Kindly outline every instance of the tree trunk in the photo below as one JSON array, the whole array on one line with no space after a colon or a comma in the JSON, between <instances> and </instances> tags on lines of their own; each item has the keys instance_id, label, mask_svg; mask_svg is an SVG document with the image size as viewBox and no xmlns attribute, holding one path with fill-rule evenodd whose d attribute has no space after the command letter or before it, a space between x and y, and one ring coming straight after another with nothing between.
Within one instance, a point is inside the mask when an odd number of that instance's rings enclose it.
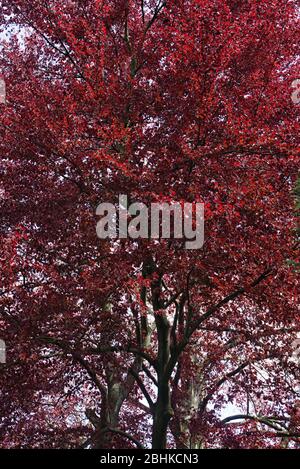
<instances>
[{"instance_id":1,"label":"tree trunk","mask_svg":"<svg viewBox=\"0 0 300 469\"><path fill-rule=\"evenodd\" d=\"M155 405L152 440L152 449L165 449L167 444L167 434L169 422L173 415L173 411L171 403L169 375L167 368L170 358L170 325L168 320L165 315L157 314L156 317L156 324L158 336L158 389L157 400Z\"/></svg>"},{"instance_id":2,"label":"tree trunk","mask_svg":"<svg viewBox=\"0 0 300 469\"><path fill-rule=\"evenodd\" d=\"M159 394L155 407L153 427L152 442L152 449L165 449L167 445L167 434L169 422L173 415L173 411L171 406L169 384L167 381L166 383L161 386L158 392Z\"/></svg>"}]
</instances>

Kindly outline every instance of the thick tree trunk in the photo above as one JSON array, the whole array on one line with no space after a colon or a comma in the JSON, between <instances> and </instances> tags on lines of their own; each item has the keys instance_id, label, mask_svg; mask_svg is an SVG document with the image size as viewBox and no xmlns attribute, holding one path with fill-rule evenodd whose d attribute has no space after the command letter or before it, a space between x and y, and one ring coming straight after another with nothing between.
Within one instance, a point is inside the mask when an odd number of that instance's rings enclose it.
<instances>
[{"instance_id":1,"label":"thick tree trunk","mask_svg":"<svg viewBox=\"0 0 300 469\"><path fill-rule=\"evenodd\" d=\"M157 400L155 405L152 440L152 449L162 449L166 448L167 442L167 434L169 422L173 415L173 411L171 403L169 375L167 368L170 358L170 325L166 315L157 314L156 319L156 324L158 336L158 389Z\"/></svg>"},{"instance_id":2,"label":"thick tree trunk","mask_svg":"<svg viewBox=\"0 0 300 469\"><path fill-rule=\"evenodd\" d=\"M155 407L154 420L153 424L152 445L152 449L165 449L167 444L167 434L169 422L173 415L173 411L171 406L169 384L167 381L166 383L162 384L159 390L159 395Z\"/></svg>"},{"instance_id":3,"label":"thick tree trunk","mask_svg":"<svg viewBox=\"0 0 300 469\"><path fill-rule=\"evenodd\" d=\"M203 365L197 363L196 356L192 360L194 371L195 369L194 376L187 380L185 380L185 385L181 387L181 398L176 403L176 417L172 422L171 431L175 440L177 450L178 449L200 449L203 444L203 439L199 433L193 434L190 429L190 424L196 412L198 412L200 406L206 394L205 387L205 378Z\"/></svg>"}]
</instances>

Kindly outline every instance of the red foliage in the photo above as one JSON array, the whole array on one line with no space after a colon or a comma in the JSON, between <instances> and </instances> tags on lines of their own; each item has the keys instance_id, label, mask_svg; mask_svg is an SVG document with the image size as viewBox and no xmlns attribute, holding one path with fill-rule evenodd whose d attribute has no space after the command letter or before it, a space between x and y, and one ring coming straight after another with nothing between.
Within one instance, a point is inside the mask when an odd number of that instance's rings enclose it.
<instances>
[{"instance_id":1,"label":"red foliage","mask_svg":"<svg viewBox=\"0 0 300 469\"><path fill-rule=\"evenodd\" d=\"M292 343L300 329L298 302L299 280L287 261L296 258L293 188L299 167L299 106L291 102L292 82L299 77L299 9L296 1L220 0L67 0L1 0L0 21L5 32L12 25L1 53L0 70L6 81L7 103L1 106L0 130L1 164L1 257L0 312L1 336L7 343L7 365L0 365L1 447L124 447L148 446L159 447L296 447L299 436L299 364L292 356ZM205 243L202 250L185 250L182 240L124 240L114 244L96 239L96 206L101 202L116 202L121 193L146 204L158 200L201 201L205 203ZM242 419L224 420L231 408Z\"/></svg>"}]
</instances>

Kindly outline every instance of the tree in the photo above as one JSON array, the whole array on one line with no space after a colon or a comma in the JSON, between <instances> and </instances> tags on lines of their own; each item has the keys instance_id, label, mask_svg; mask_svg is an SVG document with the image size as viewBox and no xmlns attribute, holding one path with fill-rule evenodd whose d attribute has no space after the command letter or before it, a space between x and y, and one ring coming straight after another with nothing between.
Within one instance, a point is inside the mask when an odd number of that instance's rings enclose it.
<instances>
[{"instance_id":1,"label":"tree","mask_svg":"<svg viewBox=\"0 0 300 469\"><path fill-rule=\"evenodd\" d=\"M299 439L299 369L292 345L300 330L297 274L287 263L298 255L293 232L295 221L292 190L299 170L298 132L300 107L291 101L291 83L299 77L299 19L296 1L170 0L72 0L63 2L50 0L1 0L1 25L6 34L1 54L0 69L6 81L6 104L1 105L1 288L0 292L1 336L6 342L7 364L1 365L1 438L3 447L69 447L122 448L131 447L176 448L227 447L297 447ZM99 240L96 236L96 206L101 202L117 202L119 194L127 194L130 200L147 203L169 201L205 203L205 244L201 250L186 250L182 240Z\"/></svg>"}]
</instances>

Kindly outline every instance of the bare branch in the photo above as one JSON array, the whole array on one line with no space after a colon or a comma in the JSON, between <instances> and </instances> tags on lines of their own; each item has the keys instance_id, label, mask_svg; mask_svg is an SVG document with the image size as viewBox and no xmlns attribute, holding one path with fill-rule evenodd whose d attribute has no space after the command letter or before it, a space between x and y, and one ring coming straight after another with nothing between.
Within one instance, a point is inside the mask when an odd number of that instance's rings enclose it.
<instances>
[{"instance_id":1,"label":"bare branch","mask_svg":"<svg viewBox=\"0 0 300 469\"><path fill-rule=\"evenodd\" d=\"M107 428L106 427L105 432L108 432L118 434L129 440L135 444L139 449L145 449L141 443L136 439L124 431L123 431L119 429L111 428Z\"/></svg>"},{"instance_id":2,"label":"bare branch","mask_svg":"<svg viewBox=\"0 0 300 469\"><path fill-rule=\"evenodd\" d=\"M147 401L149 405L152 414L154 411L154 404L151 397L146 388L144 384L137 373L131 368L129 371L134 377L138 385Z\"/></svg>"},{"instance_id":3,"label":"bare branch","mask_svg":"<svg viewBox=\"0 0 300 469\"><path fill-rule=\"evenodd\" d=\"M239 414L231 416L230 416L223 419L221 423L224 424L230 423L230 422L238 420L252 420L270 427L276 430L281 432L282 430L279 423L276 425L273 421L277 418L271 417L262 417L245 414Z\"/></svg>"},{"instance_id":4,"label":"bare branch","mask_svg":"<svg viewBox=\"0 0 300 469\"><path fill-rule=\"evenodd\" d=\"M147 25L144 32L144 37L148 31L156 20L158 16L162 9L166 6L166 2L164 1L161 3L159 2L156 8L152 17L147 24Z\"/></svg>"},{"instance_id":5,"label":"bare branch","mask_svg":"<svg viewBox=\"0 0 300 469\"><path fill-rule=\"evenodd\" d=\"M245 294L249 287L253 288L263 281L273 273L273 269L269 268L253 281L251 283L248 287L242 287L231 293L225 297L215 305L213 306L196 321L192 326L190 330L186 332L189 339L192 334L196 331L203 321L209 318L218 310L223 306L231 301L244 294Z\"/></svg>"}]
</instances>

